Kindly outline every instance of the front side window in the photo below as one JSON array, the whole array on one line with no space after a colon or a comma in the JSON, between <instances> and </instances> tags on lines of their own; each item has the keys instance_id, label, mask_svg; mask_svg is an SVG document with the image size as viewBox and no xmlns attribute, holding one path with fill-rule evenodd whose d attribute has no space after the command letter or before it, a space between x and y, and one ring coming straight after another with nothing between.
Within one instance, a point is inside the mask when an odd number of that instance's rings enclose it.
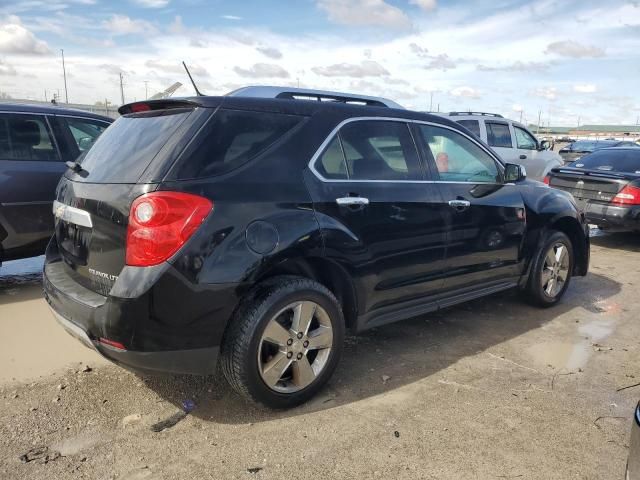
<instances>
[{"instance_id":1,"label":"front side window","mask_svg":"<svg viewBox=\"0 0 640 480\"><path fill-rule=\"evenodd\" d=\"M490 122L486 122L487 136L487 140L489 145L493 147L511 148L513 147L511 135L508 124L502 123Z\"/></svg>"},{"instance_id":2,"label":"front side window","mask_svg":"<svg viewBox=\"0 0 640 480\"><path fill-rule=\"evenodd\" d=\"M0 160L34 161L59 161L60 159L44 116L38 115L4 114L0 114Z\"/></svg>"},{"instance_id":3,"label":"front side window","mask_svg":"<svg viewBox=\"0 0 640 480\"><path fill-rule=\"evenodd\" d=\"M477 120L460 120L456 122L463 126L469 130L478 138L480 138L480 128L479 121Z\"/></svg>"},{"instance_id":4,"label":"front side window","mask_svg":"<svg viewBox=\"0 0 640 480\"><path fill-rule=\"evenodd\" d=\"M349 178L356 180L418 180L422 178L420 166L417 154L408 126L404 122L384 121L358 121L347 124L341 129L339 134L341 139Z\"/></svg>"},{"instance_id":5,"label":"front side window","mask_svg":"<svg viewBox=\"0 0 640 480\"><path fill-rule=\"evenodd\" d=\"M62 122L71 134L77 146L80 153L84 152L90 148L100 135L108 126L106 123L94 120L74 118L65 117L61 117Z\"/></svg>"},{"instance_id":6,"label":"front side window","mask_svg":"<svg viewBox=\"0 0 640 480\"><path fill-rule=\"evenodd\" d=\"M449 129L428 125L420 125L418 128L433 157L441 181L466 182L499 182L501 178L498 168L494 159L478 145L461 134Z\"/></svg>"},{"instance_id":7,"label":"front side window","mask_svg":"<svg viewBox=\"0 0 640 480\"><path fill-rule=\"evenodd\" d=\"M514 126L516 138L517 147L520 149L533 150L537 150L537 142L530 133L523 129L518 127Z\"/></svg>"}]
</instances>

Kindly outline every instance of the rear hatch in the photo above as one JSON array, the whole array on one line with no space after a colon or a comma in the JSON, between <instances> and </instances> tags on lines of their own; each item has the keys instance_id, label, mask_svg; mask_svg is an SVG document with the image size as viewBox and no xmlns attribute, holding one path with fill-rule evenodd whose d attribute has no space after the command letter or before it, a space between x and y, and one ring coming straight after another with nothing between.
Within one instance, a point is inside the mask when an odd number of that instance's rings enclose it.
<instances>
[{"instance_id":1,"label":"rear hatch","mask_svg":"<svg viewBox=\"0 0 640 480\"><path fill-rule=\"evenodd\" d=\"M572 194L579 206L584 207L584 204L589 201L599 203L610 203L613 199L633 178L633 176L610 172L610 173L594 170L585 170L577 168L557 168L552 170L550 177L549 186L566 191Z\"/></svg>"},{"instance_id":2,"label":"rear hatch","mask_svg":"<svg viewBox=\"0 0 640 480\"><path fill-rule=\"evenodd\" d=\"M69 169L58 185L56 196L58 210L55 232L58 248L68 274L78 283L95 292L107 295L125 264L126 233L131 204L136 197L156 189L158 184L188 141L214 110L210 108L202 108L184 101L146 102L146 111L125 115L116 120L98 139L88 152L78 159L79 166L74 170ZM89 213L90 221L79 221L73 211L64 214L65 205Z\"/></svg>"}]
</instances>

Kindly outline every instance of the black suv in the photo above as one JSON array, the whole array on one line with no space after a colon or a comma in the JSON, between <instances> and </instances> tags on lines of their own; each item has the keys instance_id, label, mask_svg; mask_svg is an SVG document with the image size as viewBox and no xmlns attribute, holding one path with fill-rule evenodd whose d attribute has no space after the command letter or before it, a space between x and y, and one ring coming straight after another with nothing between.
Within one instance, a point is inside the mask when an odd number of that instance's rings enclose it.
<instances>
[{"instance_id":1,"label":"black suv","mask_svg":"<svg viewBox=\"0 0 640 480\"><path fill-rule=\"evenodd\" d=\"M337 366L346 329L357 332L519 286L533 302L545 307L557 303L567 289L572 275L586 275L589 261L588 228L569 194L526 179L518 165L503 165L490 148L459 124L442 117L389 107L379 101L331 95L308 102L285 90L274 98L204 97L143 102L122 106L121 116L97 141L76 169L69 169L57 188L55 235L48 247L44 272L45 295L57 319L70 333L114 362L133 369L202 374L213 373L219 359L225 376L238 393L270 407L289 407L307 400L319 390Z\"/></svg>"},{"instance_id":2,"label":"black suv","mask_svg":"<svg viewBox=\"0 0 640 480\"><path fill-rule=\"evenodd\" d=\"M52 106L13 104L0 104L0 261L33 256L42 254L53 232L52 206L56 187L60 178L67 168L65 162L74 160L84 151L89 149L95 140L112 122L110 118L82 111Z\"/></svg>"}]
</instances>

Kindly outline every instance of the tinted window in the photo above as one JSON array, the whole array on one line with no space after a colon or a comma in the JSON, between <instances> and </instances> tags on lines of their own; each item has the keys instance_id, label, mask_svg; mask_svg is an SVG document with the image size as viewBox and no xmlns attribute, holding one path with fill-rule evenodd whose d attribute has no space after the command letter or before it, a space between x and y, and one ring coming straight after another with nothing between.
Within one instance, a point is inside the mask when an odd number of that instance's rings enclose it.
<instances>
[{"instance_id":1,"label":"tinted window","mask_svg":"<svg viewBox=\"0 0 640 480\"><path fill-rule=\"evenodd\" d=\"M587 155L569 165L571 167L609 171L614 171L632 173L640 173L640 149L632 148L628 150L599 150Z\"/></svg>"},{"instance_id":2,"label":"tinted window","mask_svg":"<svg viewBox=\"0 0 640 480\"><path fill-rule=\"evenodd\" d=\"M4 114L0 114L0 159L7 160L40 161L58 161L59 159L57 151L44 116L36 115Z\"/></svg>"},{"instance_id":3,"label":"tinted window","mask_svg":"<svg viewBox=\"0 0 640 480\"><path fill-rule=\"evenodd\" d=\"M499 170L493 158L479 146L464 136L454 131L440 127L421 125L419 129L425 141L428 145L436 165L440 180L446 181L495 182L500 180Z\"/></svg>"},{"instance_id":4,"label":"tinted window","mask_svg":"<svg viewBox=\"0 0 640 480\"><path fill-rule=\"evenodd\" d=\"M92 146L103 131L107 128L108 124L99 121L84 119L64 117L60 117L62 122L70 132L77 146L80 153L81 153L87 150Z\"/></svg>"},{"instance_id":5,"label":"tinted window","mask_svg":"<svg viewBox=\"0 0 640 480\"><path fill-rule=\"evenodd\" d=\"M346 125L339 131L346 159L349 177L358 180L417 180L422 178L421 172L416 150L407 125L401 122L377 121L357 121Z\"/></svg>"},{"instance_id":6,"label":"tinted window","mask_svg":"<svg viewBox=\"0 0 640 480\"><path fill-rule=\"evenodd\" d=\"M135 183L163 146L181 124L192 113L191 109L172 109L155 111L123 116L119 118L96 140L91 149L87 151L77 160L89 174L83 180L89 182L122 183Z\"/></svg>"},{"instance_id":7,"label":"tinted window","mask_svg":"<svg viewBox=\"0 0 640 480\"><path fill-rule=\"evenodd\" d=\"M486 122L488 145L495 147L512 148L512 142L511 135L508 124L488 122Z\"/></svg>"},{"instance_id":8,"label":"tinted window","mask_svg":"<svg viewBox=\"0 0 640 480\"><path fill-rule=\"evenodd\" d=\"M340 144L340 140L337 135L330 143L315 166L317 170L324 178L331 179L347 179L348 177L344 155Z\"/></svg>"},{"instance_id":9,"label":"tinted window","mask_svg":"<svg viewBox=\"0 0 640 480\"><path fill-rule=\"evenodd\" d=\"M216 175L229 171L242 165L266 150L270 146L284 135L301 121L303 117L290 115L261 112L226 110L219 110L207 123L203 130L199 135L195 144L185 153L176 173L177 178L195 178Z\"/></svg>"},{"instance_id":10,"label":"tinted window","mask_svg":"<svg viewBox=\"0 0 640 480\"><path fill-rule=\"evenodd\" d=\"M476 137L480 138L480 128L479 121L475 120L460 120L456 122L458 123L466 128L472 132Z\"/></svg>"},{"instance_id":11,"label":"tinted window","mask_svg":"<svg viewBox=\"0 0 640 480\"><path fill-rule=\"evenodd\" d=\"M522 149L533 150L537 150L537 142L531 134L525 130L521 128L514 126L517 148Z\"/></svg>"}]
</instances>

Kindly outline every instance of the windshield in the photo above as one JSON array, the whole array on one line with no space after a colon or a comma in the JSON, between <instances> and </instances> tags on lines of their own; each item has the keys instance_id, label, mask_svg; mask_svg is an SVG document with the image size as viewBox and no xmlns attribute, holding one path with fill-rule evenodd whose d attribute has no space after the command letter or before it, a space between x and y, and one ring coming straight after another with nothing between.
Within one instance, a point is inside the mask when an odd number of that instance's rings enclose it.
<instances>
[{"instance_id":1,"label":"windshield","mask_svg":"<svg viewBox=\"0 0 640 480\"><path fill-rule=\"evenodd\" d=\"M640 173L640 150L630 149L602 149L585 156L569 165L569 166L579 168L630 173Z\"/></svg>"},{"instance_id":2,"label":"windshield","mask_svg":"<svg viewBox=\"0 0 640 480\"><path fill-rule=\"evenodd\" d=\"M98 138L93 146L77 160L86 174L75 179L81 181L95 183L136 183L146 168L178 128L191 114L193 110L180 108L148 112L120 117Z\"/></svg>"}]
</instances>

